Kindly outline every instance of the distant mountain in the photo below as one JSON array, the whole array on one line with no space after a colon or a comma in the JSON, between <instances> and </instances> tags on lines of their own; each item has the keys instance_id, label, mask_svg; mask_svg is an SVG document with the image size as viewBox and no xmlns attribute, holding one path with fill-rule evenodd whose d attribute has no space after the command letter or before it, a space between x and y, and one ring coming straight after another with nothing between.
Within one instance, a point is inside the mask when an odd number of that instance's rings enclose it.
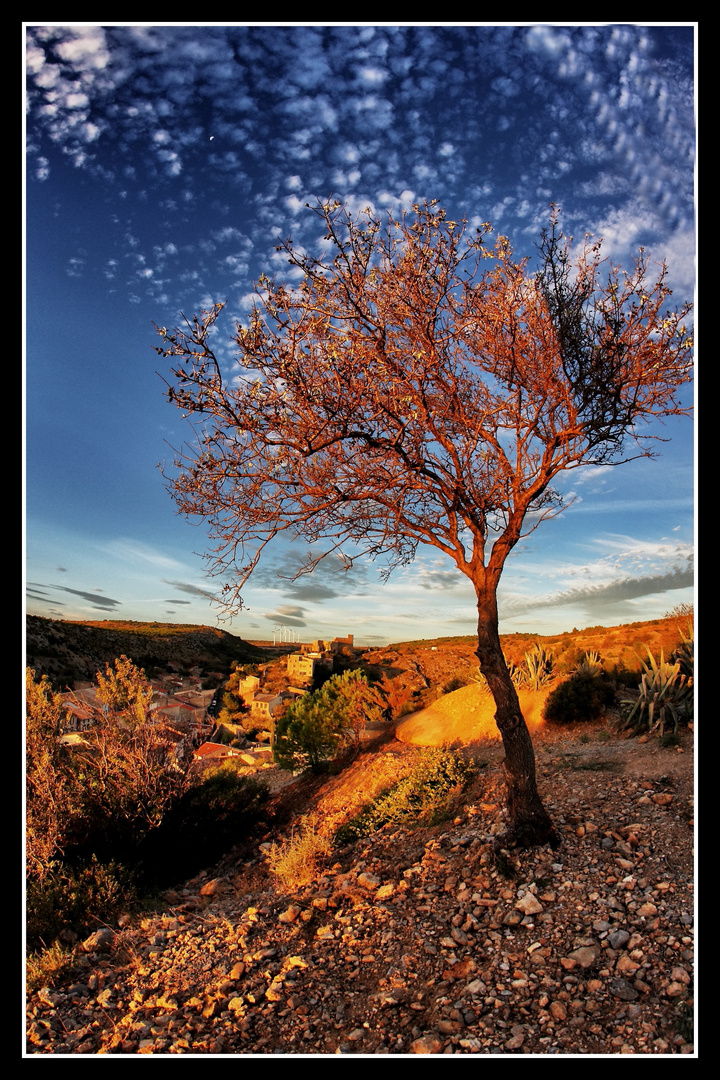
<instances>
[{"instance_id":1,"label":"distant mountain","mask_svg":"<svg viewBox=\"0 0 720 1080\"><path fill-rule=\"evenodd\" d=\"M69 622L28 615L26 619L26 664L35 670L36 676L47 675L57 690L72 689L75 683L93 681L98 670L121 655L126 655L149 676L167 672L169 667L185 671L197 665L206 672L219 670L225 673L232 662L253 663L263 662L272 655L221 629L195 625L106 621L100 622Z\"/></svg>"}]
</instances>

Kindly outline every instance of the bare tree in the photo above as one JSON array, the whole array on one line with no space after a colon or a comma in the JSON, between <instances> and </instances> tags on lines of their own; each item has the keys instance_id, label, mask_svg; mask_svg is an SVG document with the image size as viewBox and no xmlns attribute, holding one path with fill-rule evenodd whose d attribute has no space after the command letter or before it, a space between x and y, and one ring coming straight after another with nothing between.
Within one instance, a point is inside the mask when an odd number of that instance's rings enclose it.
<instances>
[{"instance_id":1,"label":"bare tree","mask_svg":"<svg viewBox=\"0 0 720 1080\"><path fill-rule=\"evenodd\" d=\"M313 207L323 225L325 254L315 258L285 243L282 247L300 279L296 287L261 278L249 324L236 326L237 363L224 372L209 339L224 304L215 305L173 331L161 327L159 354L174 359L168 395L187 416L203 421L194 444L178 451L168 486L182 514L207 520L216 546L208 557L211 572L224 577L223 602L232 611L242 606L241 590L270 542L282 536L303 538L312 548L304 572L334 551L348 566L359 556L384 559L384 574L412 561L420 545L430 545L450 557L476 588L478 617L478 657L496 704L496 721L504 743L510 829L503 842L527 845L558 839L537 792L533 747L501 649L496 594L505 561L520 538L563 507L553 482L560 473L587 464L614 464L653 454L648 420L687 413L677 394L691 374L692 339L685 326L689 306L669 312L665 265L651 282L647 256L642 251L629 272L602 263L599 244L586 240L574 262L554 210L539 243L539 270L531 275L527 260L516 261L505 237L487 249L488 224L474 231L430 202L401 217L379 217L368 210L353 219L337 201Z\"/></svg>"}]
</instances>

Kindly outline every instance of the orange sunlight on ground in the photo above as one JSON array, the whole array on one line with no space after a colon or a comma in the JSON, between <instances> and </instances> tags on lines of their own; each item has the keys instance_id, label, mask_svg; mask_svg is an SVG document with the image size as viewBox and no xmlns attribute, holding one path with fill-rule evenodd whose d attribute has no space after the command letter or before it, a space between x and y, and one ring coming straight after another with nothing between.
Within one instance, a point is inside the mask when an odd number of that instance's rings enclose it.
<instances>
[{"instance_id":1,"label":"orange sunlight on ground","mask_svg":"<svg viewBox=\"0 0 720 1080\"><path fill-rule=\"evenodd\" d=\"M462 745L486 739L499 740L500 736L494 720L495 707L492 697L476 685L470 685L443 696L427 708L409 716L398 723L395 733L397 738L404 743L422 746ZM543 725L542 710L549 691L548 687L540 691L519 690L519 698L524 717L531 733Z\"/></svg>"}]
</instances>

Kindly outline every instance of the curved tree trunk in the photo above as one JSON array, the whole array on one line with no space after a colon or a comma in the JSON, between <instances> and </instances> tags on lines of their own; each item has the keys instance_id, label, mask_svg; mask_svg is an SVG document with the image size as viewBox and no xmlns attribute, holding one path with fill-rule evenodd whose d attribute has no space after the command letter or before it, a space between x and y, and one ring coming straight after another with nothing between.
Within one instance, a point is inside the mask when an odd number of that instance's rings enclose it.
<instances>
[{"instance_id":1,"label":"curved tree trunk","mask_svg":"<svg viewBox=\"0 0 720 1080\"><path fill-rule=\"evenodd\" d=\"M531 738L520 708L517 692L511 678L500 643L495 595L487 596L478 594L478 646L476 653L480 662L481 671L488 684L496 706L495 720L502 738L505 755L504 763L509 819L509 829L497 839L496 848L516 846L525 848L549 843L556 848L560 841L537 791L534 750Z\"/></svg>"}]
</instances>

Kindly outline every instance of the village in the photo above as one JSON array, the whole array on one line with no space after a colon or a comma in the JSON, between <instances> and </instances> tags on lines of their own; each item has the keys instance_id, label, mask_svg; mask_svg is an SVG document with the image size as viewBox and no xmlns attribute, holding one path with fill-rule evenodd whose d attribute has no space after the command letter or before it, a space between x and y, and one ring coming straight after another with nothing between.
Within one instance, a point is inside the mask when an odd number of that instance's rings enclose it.
<instances>
[{"instance_id":1,"label":"village","mask_svg":"<svg viewBox=\"0 0 720 1080\"><path fill-rule=\"evenodd\" d=\"M205 672L198 666L185 675L178 670L149 680L153 692L148 719L177 763L192 755L191 772L198 779L206 770L232 758L249 773L273 767L272 745L275 723L290 705L355 658L353 634L333 639L299 643L299 651L286 654L282 648L277 649L278 658L259 665L235 665L231 673ZM64 712L61 740L69 748L85 745L83 735L93 727L106 708L99 703L97 686L86 686L61 694ZM248 673L248 667L256 668L258 673ZM216 684L213 688L205 688L208 682Z\"/></svg>"}]
</instances>

